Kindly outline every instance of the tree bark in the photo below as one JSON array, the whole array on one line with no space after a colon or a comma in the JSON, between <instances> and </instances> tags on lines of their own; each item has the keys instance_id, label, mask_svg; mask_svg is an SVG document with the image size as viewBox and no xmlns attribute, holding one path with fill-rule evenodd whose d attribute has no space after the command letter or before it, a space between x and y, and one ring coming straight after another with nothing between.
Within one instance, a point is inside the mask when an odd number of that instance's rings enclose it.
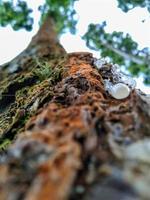
<instances>
[{"instance_id":1,"label":"tree bark","mask_svg":"<svg viewBox=\"0 0 150 200\"><path fill-rule=\"evenodd\" d=\"M94 59L92 54L83 52L68 54L65 51L59 44L52 26L46 21L41 28L38 33L32 40L27 49L11 62L4 66L1 71L2 77L0 89L0 146L1 150L0 157L0 200L15 200L19 199L34 200L47 200L82 199L87 200L92 199L96 200L127 199L149 199L150 194L149 189L149 179L150 161L149 157L150 149L150 142L149 138L150 128L150 98L139 91L133 90L128 98L121 100L114 99L105 91L102 74L94 67L93 63ZM11 69L15 62L19 66L12 70Z\"/></svg>"},{"instance_id":2,"label":"tree bark","mask_svg":"<svg viewBox=\"0 0 150 200\"><path fill-rule=\"evenodd\" d=\"M22 70L25 68L26 70L28 67L28 65L30 65L33 59L41 58L49 56L57 56L66 54L66 52L64 48L60 45L55 28L53 20L51 17L47 16L46 20L44 22L41 26L38 32L32 39L30 43L27 48L11 61L1 66L0 71L0 79L1 77L1 80L4 75L6 76L9 74L21 71Z\"/></svg>"}]
</instances>

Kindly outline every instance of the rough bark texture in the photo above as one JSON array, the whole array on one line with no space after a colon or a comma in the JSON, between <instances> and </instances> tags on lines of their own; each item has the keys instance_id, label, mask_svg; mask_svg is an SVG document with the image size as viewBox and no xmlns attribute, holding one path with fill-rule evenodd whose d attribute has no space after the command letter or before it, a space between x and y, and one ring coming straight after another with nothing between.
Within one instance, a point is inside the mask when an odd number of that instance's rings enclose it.
<instances>
[{"instance_id":1,"label":"rough bark texture","mask_svg":"<svg viewBox=\"0 0 150 200\"><path fill-rule=\"evenodd\" d=\"M47 18L43 24L40 28L38 32L32 39L30 43L27 48L10 62L7 63L1 66L0 71L0 80L4 79L3 78L8 76L8 74L19 72L23 70L31 70L33 60L37 59L37 58L54 57L61 55L63 55L66 53L64 49L60 44L55 31L55 28L53 20L49 17L47 17Z\"/></svg>"},{"instance_id":2,"label":"rough bark texture","mask_svg":"<svg viewBox=\"0 0 150 200\"><path fill-rule=\"evenodd\" d=\"M17 57L15 63L19 64L13 73L9 70L14 63L14 61L3 68L0 90L0 141L1 145L0 170L0 200L16 200L20 199L33 200L45 200L49 199L53 200L76 199L93 200L136 199L149 199L150 195L149 189L150 183L150 160L149 156L150 150L150 142L149 138L150 128L150 99L139 91L134 90L127 99L121 100L115 100L105 91L103 83L103 77L99 71L93 66L93 56L89 53L77 53L67 54L54 38L45 33L39 31L38 36L34 37L31 43L36 47L37 42L40 48L39 52L44 53L43 48L47 52L39 56L37 52L33 54L28 54L32 48L28 47L27 56L25 62L21 63L23 57Z\"/></svg>"}]
</instances>

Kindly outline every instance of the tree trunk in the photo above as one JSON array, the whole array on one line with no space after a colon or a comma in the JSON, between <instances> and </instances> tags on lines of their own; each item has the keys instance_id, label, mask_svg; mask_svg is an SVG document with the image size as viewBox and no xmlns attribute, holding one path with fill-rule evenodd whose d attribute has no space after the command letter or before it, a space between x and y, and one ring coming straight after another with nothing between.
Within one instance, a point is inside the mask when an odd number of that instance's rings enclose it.
<instances>
[{"instance_id":1,"label":"tree trunk","mask_svg":"<svg viewBox=\"0 0 150 200\"><path fill-rule=\"evenodd\" d=\"M20 199L33 200L48 200L81 199L88 200L92 199L96 200L133 199L149 199L150 195L149 187L150 185L150 160L149 156L150 150L150 141L149 137L150 129L150 98L139 91L133 90L128 98L121 100L114 99L105 91L102 74L93 65L94 57L89 53L77 53L67 54L58 41L53 26L46 21L42 26L37 34L32 40L26 50L9 63L3 65L0 72L1 76L0 93L0 147L1 151L0 158L0 200L16 200Z\"/></svg>"}]
</instances>

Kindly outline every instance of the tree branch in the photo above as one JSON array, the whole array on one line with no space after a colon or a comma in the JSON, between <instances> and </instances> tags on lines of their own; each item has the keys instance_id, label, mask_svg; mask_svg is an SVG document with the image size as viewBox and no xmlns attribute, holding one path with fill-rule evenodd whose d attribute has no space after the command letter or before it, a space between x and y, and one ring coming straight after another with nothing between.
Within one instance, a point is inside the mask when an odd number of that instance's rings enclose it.
<instances>
[{"instance_id":1,"label":"tree branch","mask_svg":"<svg viewBox=\"0 0 150 200\"><path fill-rule=\"evenodd\" d=\"M113 51L125 59L129 60L137 64L141 65L149 62L147 61L146 61L143 59L141 59L137 57L132 55L120 50L115 48L111 45L109 44L105 41L106 42L102 42L102 46L103 45L107 48Z\"/></svg>"}]
</instances>

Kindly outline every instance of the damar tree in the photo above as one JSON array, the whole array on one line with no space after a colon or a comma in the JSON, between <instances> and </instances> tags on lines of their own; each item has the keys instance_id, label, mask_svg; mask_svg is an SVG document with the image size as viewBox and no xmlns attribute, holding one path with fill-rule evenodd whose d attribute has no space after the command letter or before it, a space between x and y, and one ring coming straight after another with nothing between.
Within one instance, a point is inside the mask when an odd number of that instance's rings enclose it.
<instances>
[{"instance_id":1,"label":"damar tree","mask_svg":"<svg viewBox=\"0 0 150 200\"><path fill-rule=\"evenodd\" d=\"M39 6L41 13L40 29L26 49L11 61L0 67L0 200L16 200L20 199L33 200L47 200L82 199L86 200L93 199L97 200L132 199L150 199L150 184L150 160L149 156L150 150L150 97L135 89L135 83L131 78L122 73L116 64L109 63L104 59L97 60L89 52L77 52L68 54L59 42L59 35L65 31L75 33L76 17L73 0L46 0L44 5ZM138 50L137 45L130 36L115 32L109 34L105 32L105 23L98 25L90 25L87 33L83 36L89 47L100 50L102 56L111 58L113 62L126 66L132 74L138 74L141 70L145 78L145 82L149 83L149 49ZM4 1L0 0L0 22L1 26L11 25L15 31L23 28L30 32L33 24L32 12L25 1ZM138 5L145 7L147 1L126 1L127 3L118 0L120 8L126 11Z\"/></svg>"}]
</instances>

